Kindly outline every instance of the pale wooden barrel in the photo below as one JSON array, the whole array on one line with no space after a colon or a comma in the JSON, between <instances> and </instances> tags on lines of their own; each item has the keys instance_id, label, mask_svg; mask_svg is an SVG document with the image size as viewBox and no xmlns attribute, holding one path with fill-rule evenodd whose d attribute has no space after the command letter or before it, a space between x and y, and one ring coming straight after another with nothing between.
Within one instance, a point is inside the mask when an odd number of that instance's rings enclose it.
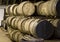
<instances>
[{"instance_id":1,"label":"pale wooden barrel","mask_svg":"<svg viewBox=\"0 0 60 42\"><path fill-rule=\"evenodd\" d=\"M22 19L23 18L25 17L23 16L11 16L6 19L6 24L7 24L14 28L15 29L17 29L18 25L17 27L18 23L18 21Z\"/></svg>"},{"instance_id":2,"label":"pale wooden barrel","mask_svg":"<svg viewBox=\"0 0 60 42\"><path fill-rule=\"evenodd\" d=\"M22 28L21 24L22 26L22 22L23 22L29 18L24 18L19 21L18 22L18 29L22 32L24 28Z\"/></svg>"},{"instance_id":3,"label":"pale wooden barrel","mask_svg":"<svg viewBox=\"0 0 60 42\"><path fill-rule=\"evenodd\" d=\"M38 13L39 15L50 16L56 16L57 14L57 8L56 10L57 6L57 3L60 1L56 0L52 0L54 1L49 1L45 2L38 6L39 8L38 9ZM58 8L59 8L59 7L58 6ZM58 9L58 11L59 11L59 10Z\"/></svg>"},{"instance_id":4,"label":"pale wooden barrel","mask_svg":"<svg viewBox=\"0 0 60 42\"><path fill-rule=\"evenodd\" d=\"M9 10L11 6L12 5L7 6L5 9L7 14L9 14Z\"/></svg>"},{"instance_id":5,"label":"pale wooden barrel","mask_svg":"<svg viewBox=\"0 0 60 42\"><path fill-rule=\"evenodd\" d=\"M35 20L36 19L30 19L26 20L26 21L24 25L24 30L25 32L30 34L29 27L31 22Z\"/></svg>"},{"instance_id":6,"label":"pale wooden barrel","mask_svg":"<svg viewBox=\"0 0 60 42\"><path fill-rule=\"evenodd\" d=\"M13 14L15 15L19 15L17 13L17 6L15 6L13 10Z\"/></svg>"},{"instance_id":7,"label":"pale wooden barrel","mask_svg":"<svg viewBox=\"0 0 60 42\"><path fill-rule=\"evenodd\" d=\"M40 7L39 6L43 3L45 2L43 1L41 1L33 4L36 6L37 12L39 15L40 13L39 14L40 11Z\"/></svg>"},{"instance_id":8,"label":"pale wooden barrel","mask_svg":"<svg viewBox=\"0 0 60 42\"><path fill-rule=\"evenodd\" d=\"M13 10L16 5L17 7L17 4L13 4L12 6L11 4L10 11L10 15L14 15Z\"/></svg>"},{"instance_id":9,"label":"pale wooden barrel","mask_svg":"<svg viewBox=\"0 0 60 42\"><path fill-rule=\"evenodd\" d=\"M6 23L9 25L11 25L11 21L16 17L13 16L11 16L6 19Z\"/></svg>"},{"instance_id":10,"label":"pale wooden barrel","mask_svg":"<svg viewBox=\"0 0 60 42\"><path fill-rule=\"evenodd\" d=\"M20 16L16 18L15 22L15 26L13 27L17 28L18 27L17 24L18 26L18 21L22 19L23 17L24 19L24 16Z\"/></svg>"},{"instance_id":11,"label":"pale wooden barrel","mask_svg":"<svg viewBox=\"0 0 60 42\"><path fill-rule=\"evenodd\" d=\"M24 28L25 22L29 19L27 19L23 21L21 25L21 28L23 28L22 31L23 32L27 33L25 31L25 26Z\"/></svg>"},{"instance_id":12,"label":"pale wooden barrel","mask_svg":"<svg viewBox=\"0 0 60 42\"><path fill-rule=\"evenodd\" d=\"M5 9L7 14L10 15L14 15L13 11L14 9L17 5L18 4L14 4L12 5L8 5Z\"/></svg>"},{"instance_id":13,"label":"pale wooden barrel","mask_svg":"<svg viewBox=\"0 0 60 42\"><path fill-rule=\"evenodd\" d=\"M18 17L20 16L16 17L15 18L11 20L11 24L10 25L15 29L17 29L18 25L17 27L18 23L18 21L22 19L23 17L24 16Z\"/></svg>"},{"instance_id":14,"label":"pale wooden barrel","mask_svg":"<svg viewBox=\"0 0 60 42\"><path fill-rule=\"evenodd\" d=\"M15 22L17 17L15 17L15 18L11 20L11 24L10 25L15 28L14 25L15 27Z\"/></svg>"},{"instance_id":15,"label":"pale wooden barrel","mask_svg":"<svg viewBox=\"0 0 60 42\"><path fill-rule=\"evenodd\" d=\"M28 16L32 15L35 11L35 9L34 4L28 1L23 1L25 2L20 3L17 8L17 13L20 15L24 15Z\"/></svg>"},{"instance_id":16,"label":"pale wooden barrel","mask_svg":"<svg viewBox=\"0 0 60 42\"><path fill-rule=\"evenodd\" d=\"M21 42L22 38L23 38L23 34L17 30L15 30L10 27L8 27L8 32L11 39L17 42Z\"/></svg>"}]
</instances>

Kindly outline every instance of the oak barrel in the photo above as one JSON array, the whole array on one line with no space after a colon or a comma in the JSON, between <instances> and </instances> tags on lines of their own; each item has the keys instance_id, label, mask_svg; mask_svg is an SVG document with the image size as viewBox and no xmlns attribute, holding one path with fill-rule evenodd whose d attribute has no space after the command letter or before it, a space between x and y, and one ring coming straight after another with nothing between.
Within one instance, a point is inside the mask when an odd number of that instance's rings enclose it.
<instances>
[{"instance_id":1,"label":"oak barrel","mask_svg":"<svg viewBox=\"0 0 60 42\"><path fill-rule=\"evenodd\" d=\"M39 5L38 7L40 8L37 8L38 9L38 12L37 12L39 15L44 15L44 16L57 16L57 15L59 16L58 14L59 14L60 7L59 6L60 3L59 3L60 1L59 0L51 0L51 1L47 1ZM58 14L57 13L58 13Z\"/></svg>"},{"instance_id":2,"label":"oak barrel","mask_svg":"<svg viewBox=\"0 0 60 42\"><path fill-rule=\"evenodd\" d=\"M17 42L21 42L21 41L23 37L23 35L20 31L12 29L12 28L8 26L8 32L11 39Z\"/></svg>"},{"instance_id":3,"label":"oak barrel","mask_svg":"<svg viewBox=\"0 0 60 42\"><path fill-rule=\"evenodd\" d=\"M17 13L20 15L24 15L28 16L32 15L35 11L35 7L34 4L28 1L23 1L25 2L20 3L17 8Z\"/></svg>"}]
</instances>

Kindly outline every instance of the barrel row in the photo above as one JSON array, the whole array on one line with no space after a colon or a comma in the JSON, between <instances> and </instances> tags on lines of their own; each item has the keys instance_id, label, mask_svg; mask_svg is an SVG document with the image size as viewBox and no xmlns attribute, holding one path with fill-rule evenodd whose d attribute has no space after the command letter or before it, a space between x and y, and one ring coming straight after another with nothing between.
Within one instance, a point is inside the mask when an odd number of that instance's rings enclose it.
<instances>
[{"instance_id":1,"label":"barrel row","mask_svg":"<svg viewBox=\"0 0 60 42\"><path fill-rule=\"evenodd\" d=\"M37 11L38 15L51 16L60 16L59 14L60 14L59 10L60 12L60 6L59 8L60 2L59 4L60 1L58 0L50 0L52 1L48 1L41 3L43 4L39 4L35 3L36 7L37 6ZM36 5L36 4L37 4L37 5Z\"/></svg>"},{"instance_id":2,"label":"barrel row","mask_svg":"<svg viewBox=\"0 0 60 42\"><path fill-rule=\"evenodd\" d=\"M11 39L17 42L27 41L31 42L31 41L43 41L43 39L39 39L39 40L38 39L33 37L29 35L25 35L27 34L23 35L23 33L22 33L18 30L16 30L12 29L9 25L7 28L9 29L7 29L10 39Z\"/></svg>"},{"instance_id":3,"label":"barrel row","mask_svg":"<svg viewBox=\"0 0 60 42\"><path fill-rule=\"evenodd\" d=\"M34 4L29 1L25 1L19 4L20 5L15 4L7 6L6 9L6 13L10 15L24 15L28 16L32 15L35 11L35 9Z\"/></svg>"},{"instance_id":4,"label":"barrel row","mask_svg":"<svg viewBox=\"0 0 60 42\"><path fill-rule=\"evenodd\" d=\"M20 5L15 4L7 6L6 9L6 13L12 15L19 15L30 16L34 14L37 9L37 13L39 13L36 15L49 16L60 16L59 13L60 15L60 6L59 8L60 2L59 4L60 1L58 0L52 0L50 1L45 1L47 2L41 1L36 3L32 3L28 1L25 1L19 4ZM35 8L35 6L36 6L36 7Z\"/></svg>"},{"instance_id":5,"label":"barrel row","mask_svg":"<svg viewBox=\"0 0 60 42\"><path fill-rule=\"evenodd\" d=\"M37 19L33 18L18 18L17 16L17 18L13 16L14 17L9 17L6 19L6 23L12 27L14 28L12 29L17 29L23 33L29 34L35 37L39 37L40 39L40 37L46 39L50 37L53 33L54 30L51 24L49 24L51 23L45 20L42 20L38 18L39 19L35 18ZM48 28L48 29L47 30L47 28ZM46 36L45 37L45 35L46 35Z\"/></svg>"}]
</instances>

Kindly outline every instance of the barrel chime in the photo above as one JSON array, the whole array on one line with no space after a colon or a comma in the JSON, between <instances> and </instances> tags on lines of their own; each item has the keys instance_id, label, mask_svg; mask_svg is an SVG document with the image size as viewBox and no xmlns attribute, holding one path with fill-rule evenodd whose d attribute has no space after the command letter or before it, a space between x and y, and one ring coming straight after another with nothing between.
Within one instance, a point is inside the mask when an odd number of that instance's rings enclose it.
<instances>
[{"instance_id":1,"label":"barrel chime","mask_svg":"<svg viewBox=\"0 0 60 42\"><path fill-rule=\"evenodd\" d=\"M33 1L30 1L31 0L23 1L21 0L21 2L18 4L9 5L5 8L6 14L5 15L10 15L5 19L5 22L7 26L7 28L6 28L9 34L9 35L12 40L16 41L16 42L19 42L23 40L27 40L27 41L30 41L33 40L33 39L36 40L36 39L40 39L41 37L42 39L48 39L51 38L55 34L55 35L57 38L60 37L60 35L59 34L60 32L59 32L59 26L60 26L60 24L59 24L59 19L54 19L54 18L53 19L47 19L48 18L42 19L43 17L41 18L37 16L37 17L33 17L34 16L35 11L37 12L37 15L39 15L39 16L52 17L54 16L55 18L60 15L58 13L60 13L60 9L59 10L60 6L59 5L60 3L59 3L60 1L59 0L47 0L47 1L44 1L42 0L42 1L36 2L36 0L33 2ZM27 39L26 36L27 36ZM31 35L31 38L30 38ZM10 29L10 28L12 28ZM56 31L54 32L54 31ZM58 14L58 15L57 15ZM37 17L38 17L38 18Z\"/></svg>"}]
</instances>

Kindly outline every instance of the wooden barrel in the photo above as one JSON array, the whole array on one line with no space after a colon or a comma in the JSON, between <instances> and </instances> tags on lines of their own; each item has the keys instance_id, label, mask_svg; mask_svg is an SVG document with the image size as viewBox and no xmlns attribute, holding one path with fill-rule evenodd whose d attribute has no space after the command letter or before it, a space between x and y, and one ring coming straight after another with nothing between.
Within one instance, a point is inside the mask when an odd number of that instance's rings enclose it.
<instances>
[{"instance_id":1,"label":"wooden barrel","mask_svg":"<svg viewBox=\"0 0 60 42\"><path fill-rule=\"evenodd\" d=\"M11 16L6 19L6 23L15 29L17 29L18 25L17 27L18 23L18 21L22 19L24 16Z\"/></svg>"},{"instance_id":2,"label":"wooden barrel","mask_svg":"<svg viewBox=\"0 0 60 42\"><path fill-rule=\"evenodd\" d=\"M29 18L24 18L19 21L18 22L18 28L22 33L24 28L22 28L22 23Z\"/></svg>"},{"instance_id":3,"label":"wooden barrel","mask_svg":"<svg viewBox=\"0 0 60 42\"><path fill-rule=\"evenodd\" d=\"M37 35L33 33L35 33L35 30L34 32L35 28L34 30L32 29L36 27L37 24L36 21L37 22L41 19L36 19L36 20L31 22L30 25L29 29L30 27L30 30L29 30L32 35ZM34 23L35 23L36 23L35 25ZM34 26L33 27L33 25L34 25Z\"/></svg>"},{"instance_id":4,"label":"wooden barrel","mask_svg":"<svg viewBox=\"0 0 60 42\"><path fill-rule=\"evenodd\" d=\"M11 21L16 17L13 16L11 16L6 19L6 23L9 25L11 25Z\"/></svg>"},{"instance_id":5,"label":"wooden barrel","mask_svg":"<svg viewBox=\"0 0 60 42\"><path fill-rule=\"evenodd\" d=\"M52 36L54 30L53 30L52 25L47 21L46 20L39 20L39 19L36 19L35 21L31 22L29 29L30 28L30 32L34 37L40 37L40 38L44 38L44 39L50 38ZM51 28L49 28L51 26ZM48 30L47 28L49 28ZM52 31L50 31L51 29ZM46 36L44 36L45 34ZM47 26L45 27L45 26ZM46 27L48 27L46 28ZM48 33L49 32L49 33Z\"/></svg>"},{"instance_id":6,"label":"wooden barrel","mask_svg":"<svg viewBox=\"0 0 60 42\"><path fill-rule=\"evenodd\" d=\"M43 3L45 2L43 1L41 1L33 4L36 6L37 11L38 15L40 11L40 7L39 6Z\"/></svg>"},{"instance_id":7,"label":"wooden barrel","mask_svg":"<svg viewBox=\"0 0 60 42\"><path fill-rule=\"evenodd\" d=\"M13 10L13 14L16 15L17 15L17 6L15 6Z\"/></svg>"},{"instance_id":8,"label":"wooden barrel","mask_svg":"<svg viewBox=\"0 0 60 42\"><path fill-rule=\"evenodd\" d=\"M18 25L17 27L18 24L18 21L22 19L23 17L24 16L19 17L18 15L18 17L16 16L15 18L11 20L11 24L10 25L15 29L17 29Z\"/></svg>"},{"instance_id":9,"label":"wooden barrel","mask_svg":"<svg viewBox=\"0 0 60 42\"><path fill-rule=\"evenodd\" d=\"M17 7L17 4L13 4L12 6L11 4L10 11L10 15L13 15L13 10L16 5Z\"/></svg>"},{"instance_id":10,"label":"wooden barrel","mask_svg":"<svg viewBox=\"0 0 60 42\"><path fill-rule=\"evenodd\" d=\"M15 28L14 25L15 27L15 22L17 17L15 17L15 18L11 20L11 24L10 25Z\"/></svg>"},{"instance_id":11,"label":"wooden barrel","mask_svg":"<svg viewBox=\"0 0 60 42\"><path fill-rule=\"evenodd\" d=\"M17 8L17 13L20 15L24 15L28 16L32 15L35 11L35 7L34 4L28 1L23 1L25 2L20 3Z\"/></svg>"},{"instance_id":12,"label":"wooden barrel","mask_svg":"<svg viewBox=\"0 0 60 42\"><path fill-rule=\"evenodd\" d=\"M56 38L60 38L60 19L49 19L47 20L51 22L50 23L54 26L55 32L55 34L54 34Z\"/></svg>"},{"instance_id":13,"label":"wooden barrel","mask_svg":"<svg viewBox=\"0 0 60 42\"><path fill-rule=\"evenodd\" d=\"M7 6L5 9L7 14L9 14L9 10L11 6L12 5Z\"/></svg>"},{"instance_id":14,"label":"wooden barrel","mask_svg":"<svg viewBox=\"0 0 60 42\"><path fill-rule=\"evenodd\" d=\"M8 5L6 8L6 13L9 15L14 15L13 11L14 9L17 5L18 4L14 4L12 5Z\"/></svg>"},{"instance_id":15,"label":"wooden barrel","mask_svg":"<svg viewBox=\"0 0 60 42\"><path fill-rule=\"evenodd\" d=\"M26 21L24 25L24 30L25 32L30 34L29 27L31 22L35 20L36 19L30 19L26 20Z\"/></svg>"},{"instance_id":16,"label":"wooden barrel","mask_svg":"<svg viewBox=\"0 0 60 42\"><path fill-rule=\"evenodd\" d=\"M31 19L32 18L28 19L25 18L21 19L18 23L18 28L21 32L33 35L35 37L37 37L47 39L51 37L54 31L52 24L51 24L47 21L46 20L34 19L33 18ZM50 27L50 28L49 29L49 27ZM48 29L47 30L47 28L48 28ZM45 35L47 36L44 36Z\"/></svg>"},{"instance_id":17,"label":"wooden barrel","mask_svg":"<svg viewBox=\"0 0 60 42\"><path fill-rule=\"evenodd\" d=\"M26 19L26 21L25 19L23 23L22 21L21 28L23 28L22 31L23 32L27 33L25 31L25 26L24 28L25 22L29 19Z\"/></svg>"},{"instance_id":18,"label":"wooden barrel","mask_svg":"<svg viewBox=\"0 0 60 42\"><path fill-rule=\"evenodd\" d=\"M11 39L17 42L21 42L22 38L23 38L23 34L17 30L15 30L10 27L8 27L8 32Z\"/></svg>"},{"instance_id":19,"label":"wooden barrel","mask_svg":"<svg viewBox=\"0 0 60 42\"><path fill-rule=\"evenodd\" d=\"M38 9L38 13L39 15L50 16L56 16L57 12L57 8L56 10L57 6L57 3L60 1L56 0L52 0L54 1L48 1L43 3L38 6L40 8L36 8ZM59 8L59 7L58 6L58 8Z\"/></svg>"},{"instance_id":20,"label":"wooden barrel","mask_svg":"<svg viewBox=\"0 0 60 42\"><path fill-rule=\"evenodd\" d=\"M18 21L22 19L23 17L24 19L24 16L20 16L16 18L15 22L15 26L13 27L17 28L18 27L17 24L18 26Z\"/></svg>"}]
</instances>

